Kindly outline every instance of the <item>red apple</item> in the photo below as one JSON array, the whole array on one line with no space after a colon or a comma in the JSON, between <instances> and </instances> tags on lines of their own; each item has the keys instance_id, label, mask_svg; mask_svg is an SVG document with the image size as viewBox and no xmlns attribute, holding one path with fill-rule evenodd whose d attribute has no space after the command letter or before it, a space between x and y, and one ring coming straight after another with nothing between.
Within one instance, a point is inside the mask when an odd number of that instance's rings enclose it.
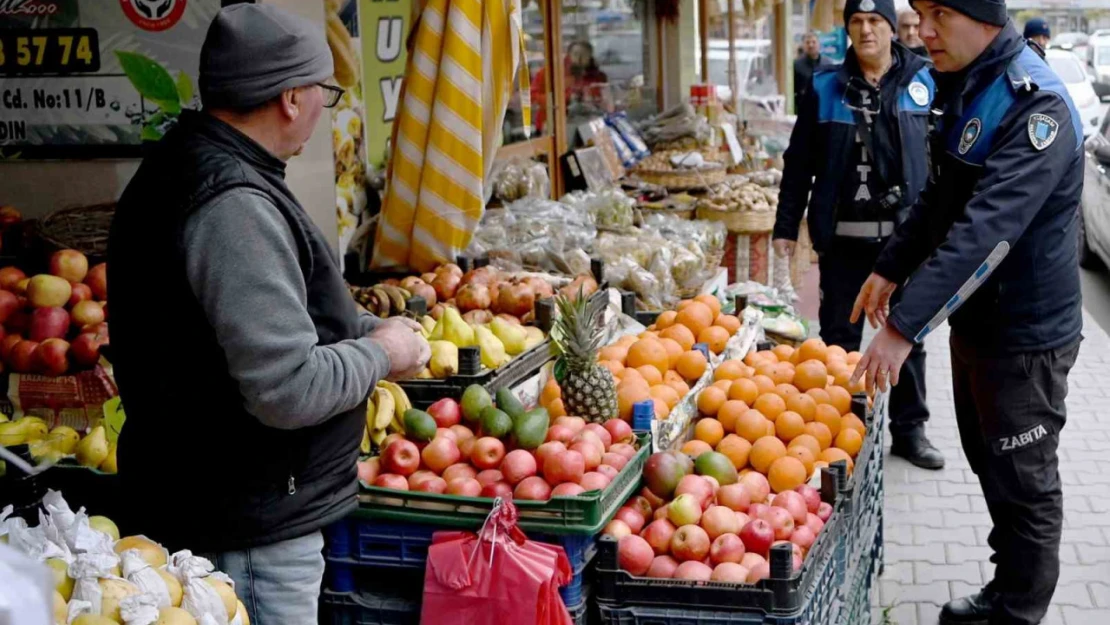
<instances>
[{"instance_id":1,"label":"red apple","mask_svg":"<svg viewBox=\"0 0 1110 625\"><path fill-rule=\"evenodd\" d=\"M24 340L15 344L12 348L9 354L9 363L15 371L23 373L32 373L36 371L36 366L38 363L36 352L39 347L39 343L31 340Z\"/></svg>"},{"instance_id":2,"label":"red apple","mask_svg":"<svg viewBox=\"0 0 1110 625\"><path fill-rule=\"evenodd\" d=\"M639 534L644 527L646 521L644 516L639 511L627 506L623 506L617 512L614 518L624 521L631 529L633 533Z\"/></svg>"},{"instance_id":3,"label":"red apple","mask_svg":"<svg viewBox=\"0 0 1110 625\"><path fill-rule=\"evenodd\" d=\"M58 338L50 338L43 341L35 353L36 362L35 368L49 376L59 376L65 374L69 367L68 353L71 345L65 340Z\"/></svg>"},{"instance_id":4,"label":"red apple","mask_svg":"<svg viewBox=\"0 0 1110 625\"><path fill-rule=\"evenodd\" d=\"M753 519L747 514L742 512L734 512L737 519L738 525L741 528Z\"/></svg>"},{"instance_id":5,"label":"red apple","mask_svg":"<svg viewBox=\"0 0 1110 625\"><path fill-rule=\"evenodd\" d=\"M625 536L632 534L632 530L625 522L618 519L614 519L607 524L601 534L611 536L618 540L618 541Z\"/></svg>"},{"instance_id":6,"label":"red apple","mask_svg":"<svg viewBox=\"0 0 1110 625\"><path fill-rule=\"evenodd\" d=\"M72 284L71 295L67 305L72 309L79 302L92 300L92 292L89 286L82 283Z\"/></svg>"},{"instance_id":7,"label":"red apple","mask_svg":"<svg viewBox=\"0 0 1110 625\"><path fill-rule=\"evenodd\" d=\"M448 428L437 428L434 438L443 437L450 439L453 442L458 443L458 439L456 433L452 430Z\"/></svg>"},{"instance_id":8,"label":"red apple","mask_svg":"<svg viewBox=\"0 0 1110 625\"><path fill-rule=\"evenodd\" d=\"M23 310L21 304L21 309L14 311L4 323L6 331L13 334L26 334L30 326L31 315L25 310Z\"/></svg>"},{"instance_id":9,"label":"red apple","mask_svg":"<svg viewBox=\"0 0 1110 625\"><path fill-rule=\"evenodd\" d=\"M636 576L642 576L648 571L655 557L652 547L641 537L634 535L629 535L620 539L618 546L618 561L620 568Z\"/></svg>"},{"instance_id":10,"label":"red apple","mask_svg":"<svg viewBox=\"0 0 1110 625\"><path fill-rule=\"evenodd\" d=\"M668 519L677 526L681 526L695 524L699 522L702 515L702 509L696 498L690 494L682 494L677 497L667 506L668 514Z\"/></svg>"},{"instance_id":11,"label":"red apple","mask_svg":"<svg viewBox=\"0 0 1110 625\"><path fill-rule=\"evenodd\" d=\"M652 547L657 555L663 555L669 553L670 547L676 528L668 519L657 519L648 524L643 530L641 535Z\"/></svg>"},{"instance_id":12,"label":"red apple","mask_svg":"<svg viewBox=\"0 0 1110 625\"><path fill-rule=\"evenodd\" d=\"M100 348L106 342L90 333L84 333L75 338L71 346L71 352L73 359L78 365L86 367L94 366L100 360Z\"/></svg>"},{"instance_id":13,"label":"red apple","mask_svg":"<svg viewBox=\"0 0 1110 625\"><path fill-rule=\"evenodd\" d=\"M608 450L609 453L617 453L624 456L629 460L633 459L637 455L638 450L630 444L626 443L614 443Z\"/></svg>"},{"instance_id":14,"label":"red apple","mask_svg":"<svg viewBox=\"0 0 1110 625\"><path fill-rule=\"evenodd\" d=\"M594 471L585 473L579 484L585 491L598 490L602 490L608 486L611 481L609 477L602 473Z\"/></svg>"},{"instance_id":15,"label":"red apple","mask_svg":"<svg viewBox=\"0 0 1110 625\"><path fill-rule=\"evenodd\" d=\"M65 279L47 274L39 274L30 278L26 287L26 294L31 305L37 308L52 307L61 307L67 304L72 294L72 285Z\"/></svg>"},{"instance_id":16,"label":"red apple","mask_svg":"<svg viewBox=\"0 0 1110 625\"><path fill-rule=\"evenodd\" d=\"M608 452L603 454L601 458L600 464L605 464L613 467L619 472L628 463L628 459L623 455L618 453Z\"/></svg>"},{"instance_id":17,"label":"red apple","mask_svg":"<svg viewBox=\"0 0 1110 625\"><path fill-rule=\"evenodd\" d=\"M766 557L771 545L775 539L775 535L774 530L768 522L761 519L756 519L751 521L741 528L739 535L747 551L753 553ZM748 566L749 569L753 567Z\"/></svg>"},{"instance_id":18,"label":"red apple","mask_svg":"<svg viewBox=\"0 0 1110 625\"><path fill-rule=\"evenodd\" d=\"M817 511L816 514L824 523L827 523L833 512L832 505L826 502L821 502Z\"/></svg>"},{"instance_id":19,"label":"red apple","mask_svg":"<svg viewBox=\"0 0 1110 625\"><path fill-rule=\"evenodd\" d=\"M64 338L69 330L70 316L62 307L35 308L31 315L31 322L29 338L35 341L43 341L49 338ZM97 306L94 302L92 305Z\"/></svg>"},{"instance_id":20,"label":"red apple","mask_svg":"<svg viewBox=\"0 0 1110 625\"><path fill-rule=\"evenodd\" d=\"M399 475L386 473L378 475L372 483L373 486L397 490L409 490L408 482L405 477Z\"/></svg>"},{"instance_id":21,"label":"red apple","mask_svg":"<svg viewBox=\"0 0 1110 625\"><path fill-rule=\"evenodd\" d=\"M458 462L446 468L442 473L444 481L449 482L457 478L476 478L477 472L475 468L465 462Z\"/></svg>"},{"instance_id":22,"label":"red apple","mask_svg":"<svg viewBox=\"0 0 1110 625\"><path fill-rule=\"evenodd\" d=\"M787 540L794 531L795 524L794 519L790 512L782 508L776 507L772 507L765 513L765 519L772 526L776 540Z\"/></svg>"},{"instance_id":23,"label":"red apple","mask_svg":"<svg viewBox=\"0 0 1110 625\"><path fill-rule=\"evenodd\" d=\"M430 405L426 412L436 421L437 427L448 428L457 425L461 422L461 409L459 403L453 399L449 398L444 398Z\"/></svg>"},{"instance_id":24,"label":"red apple","mask_svg":"<svg viewBox=\"0 0 1110 625\"><path fill-rule=\"evenodd\" d=\"M658 520L662 519L664 520L668 520L669 514L669 509L666 505L655 510L653 514L653 520Z\"/></svg>"},{"instance_id":25,"label":"red apple","mask_svg":"<svg viewBox=\"0 0 1110 625\"><path fill-rule=\"evenodd\" d=\"M76 303L71 310L71 314L74 324L81 326L94 325L104 322L106 316L104 309L100 303L89 300Z\"/></svg>"},{"instance_id":26,"label":"red apple","mask_svg":"<svg viewBox=\"0 0 1110 625\"><path fill-rule=\"evenodd\" d=\"M567 450L566 446L561 441L549 441L540 445L534 452L536 458L537 466L542 468L549 457L556 454Z\"/></svg>"},{"instance_id":27,"label":"red apple","mask_svg":"<svg viewBox=\"0 0 1110 625\"><path fill-rule=\"evenodd\" d=\"M610 482L618 476L619 472L616 468L606 464L602 464L594 471L609 478Z\"/></svg>"},{"instance_id":28,"label":"red apple","mask_svg":"<svg viewBox=\"0 0 1110 625\"><path fill-rule=\"evenodd\" d=\"M740 526L734 512L727 507L714 505L707 509L702 515L700 522L701 527L705 529L711 540L715 540L718 537L724 534L737 534L740 530Z\"/></svg>"},{"instance_id":29,"label":"red apple","mask_svg":"<svg viewBox=\"0 0 1110 625\"><path fill-rule=\"evenodd\" d=\"M461 442L470 438L474 438L475 434L468 426L460 424L450 426L450 430L455 433L457 442Z\"/></svg>"},{"instance_id":30,"label":"red apple","mask_svg":"<svg viewBox=\"0 0 1110 625\"><path fill-rule=\"evenodd\" d=\"M679 564L674 558L668 555L656 555L653 560L646 573L645 577L661 579L672 579L679 565Z\"/></svg>"},{"instance_id":31,"label":"red apple","mask_svg":"<svg viewBox=\"0 0 1110 625\"><path fill-rule=\"evenodd\" d=\"M505 499L511 499L513 496L513 488L506 482L500 481L487 484L483 486L479 496L494 499L499 497Z\"/></svg>"},{"instance_id":32,"label":"red apple","mask_svg":"<svg viewBox=\"0 0 1110 625\"><path fill-rule=\"evenodd\" d=\"M406 477L413 474L419 467L421 460L421 455L415 444L402 438L391 444L382 452L382 467L388 473L394 473Z\"/></svg>"},{"instance_id":33,"label":"red apple","mask_svg":"<svg viewBox=\"0 0 1110 625\"><path fill-rule=\"evenodd\" d=\"M746 581L749 584L754 584L770 577L770 571L769 562L763 561L750 568Z\"/></svg>"},{"instance_id":34,"label":"red apple","mask_svg":"<svg viewBox=\"0 0 1110 625\"><path fill-rule=\"evenodd\" d=\"M593 444L598 448L599 456L605 452L605 446L603 441L599 435L594 431L588 428L588 426L584 426L584 428L576 434L568 448L573 448L574 444L585 441Z\"/></svg>"},{"instance_id":35,"label":"red apple","mask_svg":"<svg viewBox=\"0 0 1110 625\"><path fill-rule=\"evenodd\" d=\"M611 444L618 444L622 443L626 444L633 440L633 432L629 423L621 419L610 419L603 424L603 426L610 436Z\"/></svg>"},{"instance_id":36,"label":"red apple","mask_svg":"<svg viewBox=\"0 0 1110 625\"><path fill-rule=\"evenodd\" d=\"M503 475L499 470L493 469L488 469L480 472L476 475L477 481L484 487L490 484L504 481Z\"/></svg>"},{"instance_id":37,"label":"red apple","mask_svg":"<svg viewBox=\"0 0 1110 625\"><path fill-rule=\"evenodd\" d=\"M736 512L747 512L750 505L750 497L746 488L743 484L738 482L733 484L723 486L717 491L716 498L718 504L722 505Z\"/></svg>"},{"instance_id":38,"label":"red apple","mask_svg":"<svg viewBox=\"0 0 1110 625\"><path fill-rule=\"evenodd\" d=\"M584 467L586 471L593 471L601 464L602 450L600 446L591 442L580 440L573 442L569 449L579 453L583 457L584 463Z\"/></svg>"},{"instance_id":39,"label":"red apple","mask_svg":"<svg viewBox=\"0 0 1110 625\"><path fill-rule=\"evenodd\" d=\"M679 565L674 574L673 579L696 581L707 581L711 580L713 570L702 561L684 561Z\"/></svg>"},{"instance_id":40,"label":"red apple","mask_svg":"<svg viewBox=\"0 0 1110 625\"><path fill-rule=\"evenodd\" d=\"M64 249L54 253L51 257L49 263L49 272L53 275L63 278L72 283L79 283L83 281L88 273L89 269L88 261L84 254L76 250L70 249Z\"/></svg>"},{"instance_id":41,"label":"red apple","mask_svg":"<svg viewBox=\"0 0 1110 625\"><path fill-rule=\"evenodd\" d=\"M807 505L805 500L802 495L794 491L784 491L776 495L772 501L772 507L778 507L787 510L791 515L796 525L805 524L807 512Z\"/></svg>"},{"instance_id":42,"label":"red apple","mask_svg":"<svg viewBox=\"0 0 1110 625\"><path fill-rule=\"evenodd\" d=\"M478 439L477 437L471 435L471 437L459 440L457 444L464 461L468 461L472 462L473 451Z\"/></svg>"},{"instance_id":43,"label":"red apple","mask_svg":"<svg viewBox=\"0 0 1110 625\"><path fill-rule=\"evenodd\" d=\"M8 318L21 308L19 297L7 290L0 290L0 323L6 322Z\"/></svg>"},{"instance_id":44,"label":"red apple","mask_svg":"<svg viewBox=\"0 0 1110 625\"><path fill-rule=\"evenodd\" d=\"M399 433L393 433L386 436L379 447L379 451L383 453L387 449L395 442L401 440L405 440L403 434Z\"/></svg>"},{"instance_id":45,"label":"red apple","mask_svg":"<svg viewBox=\"0 0 1110 625\"><path fill-rule=\"evenodd\" d=\"M654 510L654 509L649 500L642 496L632 496L625 504L625 506L630 507L638 511L646 519L650 517Z\"/></svg>"},{"instance_id":46,"label":"red apple","mask_svg":"<svg viewBox=\"0 0 1110 625\"><path fill-rule=\"evenodd\" d=\"M762 503L754 503L749 506L748 514L753 519L765 519L766 512L770 507L769 505Z\"/></svg>"},{"instance_id":47,"label":"red apple","mask_svg":"<svg viewBox=\"0 0 1110 625\"><path fill-rule=\"evenodd\" d=\"M376 478L380 473L380 460L377 456L369 459L357 462L358 479L365 484L372 484Z\"/></svg>"},{"instance_id":48,"label":"red apple","mask_svg":"<svg viewBox=\"0 0 1110 625\"><path fill-rule=\"evenodd\" d=\"M504 445L499 439L492 437L483 437L476 440L474 444L470 455L470 459L473 465L480 470L489 469L495 469L499 467L505 455L505 450Z\"/></svg>"},{"instance_id":49,"label":"red apple","mask_svg":"<svg viewBox=\"0 0 1110 625\"><path fill-rule=\"evenodd\" d=\"M740 478L739 483L743 484L749 493L751 501L761 503L765 502L770 493L770 485L765 476L755 471L751 471Z\"/></svg>"},{"instance_id":50,"label":"red apple","mask_svg":"<svg viewBox=\"0 0 1110 625\"><path fill-rule=\"evenodd\" d=\"M517 485L513 492L514 499L544 501L550 499L552 492L552 488L543 478L536 476L531 476L523 480Z\"/></svg>"},{"instance_id":51,"label":"red apple","mask_svg":"<svg viewBox=\"0 0 1110 625\"><path fill-rule=\"evenodd\" d=\"M766 558L756 553L749 551L747 551L741 559L740 564L749 570L760 563L767 563Z\"/></svg>"},{"instance_id":52,"label":"red apple","mask_svg":"<svg viewBox=\"0 0 1110 625\"><path fill-rule=\"evenodd\" d=\"M411 487L410 490L421 492L426 492L438 494L444 494L447 488L447 482L441 477L432 475L432 477L420 481L415 487Z\"/></svg>"},{"instance_id":53,"label":"red apple","mask_svg":"<svg viewBox=\"0 0 1110 625\"><path fill-rule=\"evenodd\" d=\"M720 534L712 543L709 556L712 563L716 565L726 562L740 563L746 551L744 544L738 535L733 533Z\"/></svg>"},{"instance_id":54,"label":"red apple","mask_svg":"<svg viewBox=\"0 0 1110 625\"><path fill-rule=\"evenodd\" d=\"M99 300L107 300L108 295L107 288L107 274L106 263L101 263L90 268L83 282L90 287L95 298Z\"/></svg>"},{"instance_id":55,"label":"red apple","mask_svg":"<svg viewBox=\"0 0 1110 625\"><path fill-rule=\"evenodd\" d=\"M642 497L647 500L647 501L653 509L658 509L667 503L664 499L656 495L652 490L645 486L641 490L639 494Z\"/></svg>"},{"instance_id":56,"label":"red apple","mask_svg":"<svg viewBox=\"0 0 1110 625\"><path fill-rule=\"evenodd\" d=\"M815 536L821 532L824 526L824 522L816 514L808 513L805 525L812 531Z\"/></svg>"},{"instance_id":57,"label":"red apple","mask_svg":"<svg viewBox=\"0 0 1110 625\"><path fill-rule=\"evenodd\" d=\"M807 512L816 514L821 502L820 492L815 488L807 484L801 484L793 490L801 495L806 504Z\"/></svg>"},{"instance_id":58,"label":"red apple","mask_svg":"<svg viewBox=\"0 0 1110 625\"><path fill-rule=\"evenodd\" d=\"M10 363L9 358L12 349L15 345L23 340L22 336L15 334L6 334L0 342L0 356L6 363Z\"/></svg>"},{"instance_id":59,"label":"red apple","mask_svg":"<svg viewBox=\"0 0 1110 625\"><path fill-rule=\"evenodd\" d=\"M579 483L584 475L586 465L582 453L572 450L555 453L547 457L544 462L543 473L548 483L555 485L565 482Z\"/></svg>"},{"instance_id":60,"label":"red apple","mask_svg":"<svg viewBox=\"0 0 1110 625\"><path fill-rule=\"evenodd\" d=\"M0 268L0 289L11 291L18 283L27 278L26 274L18 268L13 266Z\"/></svg>"},{"instance_id":61,"label":"red apple","mask_svg":"<svg viewBox=\"0 0 1110 625\"><path fill-rule=\"evenodd\" d=\"M23 218L21 212L13 206L9 205L0 206L0 228L5 229L5 230L21 222Z\"/></svg>"},{"instance_id":62,"label":"red apple","mask_svg":"<svg viewBox=\"0 0 1110 625\"><path fill-rule=\"evenodd\" d=\"M581 485L570 482L563 482L554 487L551 491L551 497L575 497L580 495L586 491Z\"/></svg>"},{"instance_id":63,"label":"red apple","mask_svg":"<svg viewBox=\"0 0 1110 625\"><path fill-rule=\"evenodd\" d=\"M791 535L789 540L796 545L802 548L803 553L811 548L816 539L816 534L806 525L802 525L797 527Z\"/></svg>"},{"instance_id":64,"label":"red apple","mask_svg":"<svg viewBox=\"0 0 1110 625\"><path fill-rule=\"evenodd\" d=\"M462 477L464 478L456 478L447 484L446 493L451 495L467 497L479 497L482 491L482 486L478 483L476 479Z\"/></svg>"},{"instance_id":65,"label":"red apple","mask_svg":"<svg viewBox=\"0 0 1110 625\"><path fill-rule=\"evenodd\" d=\"M724 562L716 565L711 576L711 581L730 583L745 583L749 572L746 568L735 562Z\"/></svg>"},{"instance_id":66,"label":"red apple","mask_svg":"<svg viewBox=\"0 0 1110 625\"><path fill-rule=\"evenodd\" d=\"M686 494L690 494L697 501L699 506L704 510L711 504L713 495L711 483L697 475L686 475L680 481L675 491L676 496Z\"/></svg>"},{"instance_id":67,"label":"red apple","mask_svg":"<svg viewBox=\"0 0 1110 625\"><path fill-rule=\"evenodd\" d=\"M585 430L592 432L596 435L603 445L603 452L609 449L613 442L612 436L609 432L603 425L596 423L590 423L585 426Z\"/></svg>"},{"instance_id":68,"label":"red apple","mask_svg":"<svg viewBox=\"0 0 1110 625\"><path fill-rule=\"evenodd\" d=\"M682 525L676 530L671 542L671 552L678 561L702 561L708 556L711 546L711 542L705 530L696 525Z\"/></svg>"},{"instance_id":69,"label":"red apple","mask_svg":"<svg viewBox=\"0 0 1110 625\"><path fill-rule=\"evenodd\" d=\"M569 427L565 425L552 425L548 430L545 440L545 442L559 442L565 445L570 443L576 433Z\"/></svg>"},{"instance_id":70,"label":"red apple","mask_svg":"<svg viewBox=\"0 0 1110 625\"><path fill-rule=\"evenodd\" d=\"M576 435L585 428L586 423L583 418L574 416L562 416L556 418L552 423L553 426L558 425L566 426Z\"/></svg>"},{"instance_id":71,"label":"red apple","mask_svg":"<svg viewBox=\"0 0 1110 625\"><path fill-rule=\"evenodd\" d=\"M410 490L423 481L437 476L435 472L425 469L420 469L408 476L408 482Z\"/></svg>"},{"instance_id":72,"label":"red apple","mask_svg":"<svg viewBox=\"0 0 1110 625\"><path fill-rule=\"evenodd\" d=\"M438 474L442 473L445 469L458 462L461 458L461 454L455 442L449 438L445 437L437 437L430 442L423 450L421 454L424 464Z\"/></svg>"},{"instance_id":73,"label":"red apple","mask_svg":"<svg viewBox=\"0 0 1110 625\"><path fill-rule=\"evenodd\" d=\"M518 449L508 453L503 460L500 466L500 470L506 481L514 486L526 478L536 475L537 471L537 464L536 459L531 452L522 449Z\"/></svg>"},{"instance_id":74,"label":"red apple","mask_svg":"<svg viewBox=\"0 0 1110 625\"><path fill-rule=\"evenodd\" d=\"M717 493L720 487L720 483L715 477L708 475L702 475L702 479L706 480L710 485L713 499L715 499Z\"/></svg>"}]
</instances>

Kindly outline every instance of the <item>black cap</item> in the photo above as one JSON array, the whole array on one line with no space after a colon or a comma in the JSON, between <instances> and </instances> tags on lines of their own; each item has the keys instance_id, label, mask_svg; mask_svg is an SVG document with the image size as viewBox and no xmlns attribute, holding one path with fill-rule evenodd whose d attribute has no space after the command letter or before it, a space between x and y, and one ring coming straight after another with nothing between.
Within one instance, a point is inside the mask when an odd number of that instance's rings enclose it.
<instances>
[{"instance_id":1,"label":"black cap","mask_svg":"<svg viewBox=\"0 0 1110 625\"><path fill-rule=\"evenodd\" d=\"M1041 18L1032 18L1025 23L1023 36L1027 39L1037 36L1051 37L1051 32L1049 26L1045 20Z\"/></svg>"},{"instance_id":2,"label":"black cap","mask_svg":"<svg viewBox=\"0 0 1110 625\"><path fill-rule=\"evenodd\" d=\"M852 16L857 13L875 13L880 15L889 22L891 26L896 29L897 25L897 16L893 0L846 0L843 17L845 25L849 23Z\"/></svg>"},{"instance_id":3,"label":"black cap","mask_svg":"<svg viewBox=\"0 0 1110 625\"><path fill-rule=\"evenodd\" d=\"M977 21L1001 27L1006 25L1008 19L1005 0L933 0L938 4L946 6L968 16Z\"/></svg>"}]
</instances>

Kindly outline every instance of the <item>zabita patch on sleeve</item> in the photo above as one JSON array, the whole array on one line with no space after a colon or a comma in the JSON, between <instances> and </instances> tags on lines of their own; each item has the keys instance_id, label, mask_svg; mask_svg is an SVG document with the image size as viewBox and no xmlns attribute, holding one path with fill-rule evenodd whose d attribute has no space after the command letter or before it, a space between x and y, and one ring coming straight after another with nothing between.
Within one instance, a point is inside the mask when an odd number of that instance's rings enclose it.
<instances>
[{"instance_id":1,"label":"zabita patch on sleeve","mask_svg":"<svg viewBox=\"0 0 1110 625\"><path fill-rule=\"evenodd\" d=\"M1028 124L1028 134L1033 147L1039 151L1047 149L1057 138L1060 126L1058 122L1048 115L1040 114L1034 114L1030 116Z\"/></svg>"}]
</instances>

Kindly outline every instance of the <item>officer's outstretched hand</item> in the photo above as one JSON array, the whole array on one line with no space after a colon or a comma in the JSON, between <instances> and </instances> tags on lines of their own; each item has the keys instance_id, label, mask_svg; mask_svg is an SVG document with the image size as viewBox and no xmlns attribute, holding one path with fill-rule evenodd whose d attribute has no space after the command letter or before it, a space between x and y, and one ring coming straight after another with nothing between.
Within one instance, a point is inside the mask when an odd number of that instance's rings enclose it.
<instances>
[{"instance_id":1,"label":"officer's outstretched hand","mask_svg":"<svg viewBox=\"0 0 1110 625\"><path fill-rule=\"evenodd\" d=\"M861 312L865 312L869 322L874 329L886 324L886 320L889 313L889 302L896 289L897 285L877 274L872 272L861 289L854 304L850 319L852 325L859 321Z\"/></svg>"},{"instance_id":2,"label":"officer's outstretched hand","mask_svg":"<svg viewBox=\"0 0 1110 625\"><path fill-rule=\"evenodd\" d=\"M790 258L793 256L796 246L796 241L780 238L773 240L773 247L777 256L781 258Z\"/></svg>"},{"instance_id":3,"label":"officer's outstretched hand","mask_svg":"<svg viewBox=\"0 0 1110 625\"><path fill-rule=\"evenodd\" d=\"M850 385L854 385L866 375L866 389L870 394L877 387L882 391L898 384L900 371L912 348L912 343L887 324L877 333L859 362L850 380Z\"/></svg>"}]
</instances>

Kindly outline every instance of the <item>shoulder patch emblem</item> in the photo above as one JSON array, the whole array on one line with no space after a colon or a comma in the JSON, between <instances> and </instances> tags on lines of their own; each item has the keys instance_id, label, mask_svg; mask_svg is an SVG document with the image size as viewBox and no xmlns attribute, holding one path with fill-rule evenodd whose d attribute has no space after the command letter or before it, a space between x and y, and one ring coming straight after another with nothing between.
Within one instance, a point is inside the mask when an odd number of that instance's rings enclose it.
<instances>
[{"instance_id":1,"label":"shoulder patch emblem","mask_svg":"<svg viewBox=\"0 0 1110 625\"><path fill-rule=\"evenodd\" d=\"M1054 142L1058 135L1059 129L1059 124L1052 118L1043 114L1034 114L1030 116L1028 124L1028 134L1033 147L1039 151L1045 150Z\"/></svg>"},{"instance_id":2,"label":"shoulder patch emblem","mask_svg":"<svg viewBox=\"0 0 1110 625\"><path fill-rule=\"evenodd\" d=\"M915 81L909 85L908 91L913 102L919 106L924 106L929 103L928 90L924 84Z\"/></svg>"},{"instance_id":3,"label":"shoulder patch emblem","mask_svg":"<svg viewBox=\"0 0 1110 625\"><path fill-rule=\"evenodd\" d=\"M973 118L966 125L961 135L958 150L960 155L966 155L974 145L980 136L982 131L982 121L978 118Z\"/></svg>"}]
</instances>

